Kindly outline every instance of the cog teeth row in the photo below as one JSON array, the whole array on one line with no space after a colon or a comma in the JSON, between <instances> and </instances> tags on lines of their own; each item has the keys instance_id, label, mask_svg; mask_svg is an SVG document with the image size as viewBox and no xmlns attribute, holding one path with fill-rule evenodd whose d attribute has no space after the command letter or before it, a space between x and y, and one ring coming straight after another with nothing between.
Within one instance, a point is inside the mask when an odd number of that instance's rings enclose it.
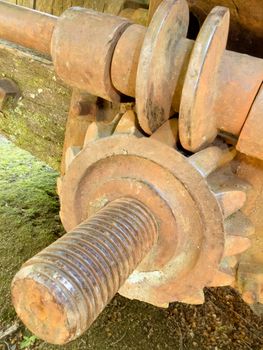
<instances>
[{"instance_id":1,"label":"cog teeth row","mask_svg":"<svg viewBox=\"0 0 263 350\"><path fill-rule=\"evenodd\" d=\"M216 170L232 160L235 156L236 152L235 151L223 150L218 147L214 146L213 147L209 147L203 150L198 152L190 157L189 158L190 163L198 170L203 177L207 177Z\"/></svg>"},{"instance_id":2,"label":"cog teeth row","mask_svg":"<svg viewBox=\"0 0 263 350\"><path fill-rule=\"evenodd\" d=\"M129 110L124 113L124 114L121 118L115 129L114 134L127 134L134 135L138 137L142 137L143 135L138 129L138 125L136 116L134 112L135 111Z\"/></svg>"},{"instance_id":3,"label":"cog teeth row","mask_svg":"<svg viewBox=\"0 0 263 350\"><path fill-rule=\"evenodd\" d=\"M224 222L224 226L225 232L227 236L235 236L248 237L254 234L255 232L255 228L251 221L240 211L238 211L232 215L225 220Z\"/></svg>"},{"instance_id":4,"label":"cog teeth row","mask_svg":"<svg viewBox=\"0 0 263 350\"><path fill-rule=\"evenodd\" d=\"M150 137L151 138L155 139L171 147L176 149L177 144L178 140L178 120L176 119L170 119L167 121L153 133Z\"/></svg>"},{"instance_id":5,"label":"cog teeth row","mask_svg":"<svg viewBox=\"0 0 263 350\"><path fill-rule=\"evenodd\" d=\"M246 199L246 194L244 191L238 190L223 190L219 192L216 192L213 191L220 206L223 214L224 218L227 218L236 212L244 206Z\"/></svg>"}]
</instances>

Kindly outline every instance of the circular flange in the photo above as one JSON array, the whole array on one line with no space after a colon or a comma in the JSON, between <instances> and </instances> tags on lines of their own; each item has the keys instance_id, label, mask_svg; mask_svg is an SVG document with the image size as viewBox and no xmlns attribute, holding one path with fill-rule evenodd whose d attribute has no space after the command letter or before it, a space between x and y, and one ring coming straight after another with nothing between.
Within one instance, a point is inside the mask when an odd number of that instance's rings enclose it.
<instances>
[{"instance_id":1,"label":"circular flange","mask_svg":"<svg viewBox=\"0 0 263 350\"><path fill-rule=\"evenodd\" d=\"M134 197L144 203L153 213L158 221L159 229L159 238L156 245L137 269L138 274L143 273L143 279L136 281L141 291L141 300L152 302L159 305L176 300L182 300L184 296L198 292L213 279L213 275L222 257L224 249L224 231L221 210L206 181L184 156L168 146L153 139L142 138L126 135L118 135L105 138L88 144L73 161L63 180L61 195L61 219L66 229L70 230L114 199L126 196ZM132 297L127 288L123 294ZM159 273L156 281L155 273Z\"/></svg>"},{"instance_id":2,"label":"circular flange","mask_svg":"<svg viewBox=\"0 0 263 350\"><path fill-rule=\"evenodd\" d=\"M138 66L136 84L136 96L137 112L140 125L146 133L151 134L167 120L169 119L173 95L179 78L180 72L177 68L177 64L181 58L178 52L178 47L180 40L186 36L188 27L189 17L188 3L184 0L164 0L157 9L146 33L141 52Z\"/></svg>"},{"instance_id":3,"label":"circular flange","mask_svg":"<svg viewBox=\"0 0 263 350\"><path fill-rule=\"evenodd\" d=\"M203 146L213 141L217 134L216 120L213 117L213 111L212 111L215 95L215 86L221 59L225 49L227 41L229 26L229 9L217 6L212 10L206 19L199 33L192 51L189 64L186 75L181 98L179 117L179 130L180 140L184 148L194 152L198 150Z\"/></svg>"}]
</instances>

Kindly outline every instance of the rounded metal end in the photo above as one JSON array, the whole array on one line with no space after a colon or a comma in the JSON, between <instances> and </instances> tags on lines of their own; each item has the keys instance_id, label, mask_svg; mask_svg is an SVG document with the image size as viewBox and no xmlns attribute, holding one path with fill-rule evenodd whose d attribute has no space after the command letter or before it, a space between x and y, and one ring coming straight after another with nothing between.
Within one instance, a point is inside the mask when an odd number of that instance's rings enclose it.
<instances>
[{"instance_id":1,"label":"rounded metal end","mask_svg":"<svg viewBox=\"0 0 263 350\"><path fill-rule=\"evenodd\" d=\"M12 294L14 306L19 317L30 330L40 338L49 343L62 345L72 341L85 332L123 284L128 277L150 250L157 239L158 234L157 225L154 217L145 205L132 198L121 198L111 202L98 212L25 263L15 277L12 283Z\"/></svg>"},{"instance_id":2,"label":"rounded metal end","mask_svg":"<svg viewBox=\"0 0 263 350\"><path fill-rule=\"evenodd\" d=\"M73 296L65 295L65 289L58 282L55 286L54 278L49 278L48 276L37 271L33 271L32 265L21 269L15 277L12 283L12 294L13 304L18 315L29 330L40 338L49 343L61 345L67 343L75 338L79 330L80 320L81 316L78 311L76 305L77 301L73 302Z\"/></svg>"}]
</instances>

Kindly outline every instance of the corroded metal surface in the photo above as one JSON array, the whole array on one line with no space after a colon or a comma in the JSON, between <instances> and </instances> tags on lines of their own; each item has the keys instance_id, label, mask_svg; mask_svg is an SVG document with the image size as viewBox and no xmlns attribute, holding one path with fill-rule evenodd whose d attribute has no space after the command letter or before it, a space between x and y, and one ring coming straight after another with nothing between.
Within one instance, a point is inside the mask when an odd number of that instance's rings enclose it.
<instances>
[{"instance_id":1,"label":"corroded metal surface","mask_svg":"<svg viewBox=\"0 0 263 350\"><path fill-rule=\"evenodd\" d=\"M254 236L252 236L252 241L251 248L241 255L237 273L237 283L236 287L240 292L244 300L253 307L255 311L261 310L262 315L263 293L263 212L263 161L247 156L239 153L236 171L239 177L248 182L251 186L247 196L247 201L242 211L250 218L254 226Z\"/></svg>"},{"instance_id":2,"label":"corroded metal surface","mask_svg":"<svg viewBox=\"0 0 263 350\"><path fill-rule=\"evenodd\" d=\"M145 35L147 29L141 25L133 24L125 31L119 40L114 51L111 69L111 75L113 84L117 90L122 92L127 95L134 97L135 95L135 90L137 70L140 54L143 42Z\"/></svg>"},{"instance_id":3,"label":"corroded metal surface","mask_svg":"<svg viewBox=\"0 0 263 350\"><path fill-rule=\"evenodd\" d=\"M257 94L263 79L263 60L258 58L230 51L225 51L220 64L219 71L220 80L218 79L214 92L216 94L216 98L214 102L213 112L216 122L216 126L218 130L227 132L238 137L244 124L245 124L250 109ZM235 95L233 95L233 91L237 91Z\"/></svg>"},{"instance_id":4,"label":"corroded metal surface","mask_svg":"<svg viewBox=\"0 0 263 350\"><path fill-rule=\"evenodd\" d=\"M262 85L249 112L246 122L241 132L237 145L237 149L241 152L249 156L255 157L263 160L263 139L262 141L263 129L262 117L263 115L263 85Z\"/></svg>"},{"instance_id":5,"label":"corroded metal surface","mask_svg":"<svg viewBox=\"0 0 263 350\"><path fill-rule=\"evenodd\" d=\"M244 203L246 187L242 183L240 189L235 182L231 185L233 178L231 172L224 177L220 175L224 180L223 184L213 179L207 183L209 175L230 161L235 154L215 147L199 153L188 160L174 150L176 139L176 121L154 133L150 139L118 134L118 125L115 130L115 135L96 141L87 142L84 148L72 162L63 180L61 191L61 219L68 231L107 203L123 196L134 196L147 205L155 215L159 224L159 237L157 245L120 290L123 295L152 303L160 306L176 300L200 304L203 300L202 288L207 285L226 285L233 282L233 275L229 274L229 257L247 249L249 242L232 236L234 222L230 216L237 211ZM225 229L229 237L225 241ZM172 125L172 136L168 135ZM129 124L126 131L131 130ZM225 217L226 229L223 224ZM200 272L206 271L206 275Z\"/></svg>"},{"instance_id":6,"label":"corroded metal surface","mask_svg":"<svg viewBox=\"0 0 263 350\"><path fill-rule=\"evenodd\" d=\"M196 151L202 147L200 146L206 145L213 141L217 133L216 123L212 111L215 98L214 92L220 64L222 56L226 46L229 26L229 10L222 7L215 7L206 19L199 33L192 51L183 88L180 108L179 133L182 144L187 150Z\"/></svg>"},{"instance_id":7,"label":"corroded metal surface","mask_svg":"<svg viewBox=\"0 0 263 350\"><path fill-rule=\"evenodd\" d=\"M184 147L191 151L198 149L213 140L217 133L222 131L238 137L263 78L263 62L259 59L223 50L227 34L228 11L224 8L216 8L211 12L200 31L197 42L185 39L187 10L186 3L182 0L164 0L158 8L148 29L139 25L133 25L125 19L78 8L66 11L59 20L49 16L0 2L8 19L0 22L0 37L2 29L2 37L39 50L46 53L52 40L52 53L57 73L70 85L110 100L118 100L121 92L134 97L136 93L138 118L145 132L150 133L169 117L171 98L174 112L180 110L180 139ZM19 32L10 30L17 22L19 13L23 13L26 18L30 18L30 25L24 36ZM41 30L42 43L38 44L36 40L37 34ZM223 13L220 26L215 17L220 17L219 11ZM173 30L178 36L172 35L173 46L169 38ZM45 19L47 24L46 28L42 25ZM170 55L165 51L169 46ZM179 20L171 23L171 18ZM134 91L137 79L137 92ZM196 71L195 78L191 78ZM175 22L178 27L175 31Z\"/></svg>"},{"instance_id":8,"label":"corroded metal surface","mask_svg":"<svg viewBox=\"0 0 263 350\"><path fill-rule=\"evenodd\" d=\"M14 42L29 48L42 52L46 54L50 54L50 44L54 28L57 21L57 17L50 15L40 13L40 12L14 5L1 1L0 4L0 38Z\"/></svg>"},{"instance_id":9,"label":"corroded metal surface","mask_svg":"<svg viewBox=\"0 0 263 350\"><path fill-rule=\"evenodd\" d=\"M110 70L113 52L118 40L125 29L130 25L129 21L122 18L110 15L100 13L87 9L73 8L66 11L59 19L52 38L51 50L54 64L57 74L68 84L88 92L94 95L110 100L119 100L119 96L111 82Z\"/></svg>"},{"instance_id":10,"label":"corroded metal surface","mask_svg":"<svg viewBox=\"0 0 263 350\"><path fill-rule=\"evenodd\" d=\"M123 198L112 202L99 212L28 261L14 278L12 285L13 302L19 316L29 329L42 339L48 342L56 344L64 344L81 335L91 324L110 301L133 270L147 254L157 240L158 229L155 219L147 207L137 200L130 198Z\"/></svg>"},{"instance_id":11,"label":"corroded metal surface","mask_svg":"<svg viewBox=\"0 0 263 350\"><path fill-rule=\"evenodd\" d=\"M186 36L189 22L189 13L187 4L185 0L173 0L169 1L163 1L156 12L147 30L141 50L137 73L136 86L136 100L138 117L140 124L144 131L150 134L153 132L167 120L169 119L171 108L173 95L179 79L180 71L177 66L181 58L177 51L181 39Z\"/></svg>"},{"instance_id":12,"label":"corroded metal surface","mask_svg":"<svg viewBox=\"0 0 263 350\"><path fill-rule=\"evenodd\" d=\"M262 302L262 240L258 230L262 219L254 218L254 208L262 193L262 181L252 179L252 190L246 181L252 168L243 166L247 159L233 161L236 151L221 139L215 139L219 131L240 137L237 148L250 155L263 158L263 145L260 141L262 102L262 90L258 91L262 82L263 70L262 60L225 51L229 22L229 11L222 7L213 8L202 27L196 41L186 39L188 23L188 8L185 0L164 0L156 10L148 29L122 18L77 8L69 9L57 21L52 36L47 28L53 59L57 75L74 88L68 121L64 147L62 175L57 184L61 203L60 216L68 234L27 262L14 279L12 295L17 312L30 329L42 338L52 343L63 344L75 338L85 331L116 292L128 297L164 307L174 301L196 304L204 302L203 287L232 285L240 290L244 299L250 303ZM122 92L135 98L125 110L119 102ZM138 9L123 11L131 18ZM23 41L14 32L9 39ZM173 113L180 110L178 118ZM105 99L93 97L90 93Z\"/></svg>"}]
</instances>

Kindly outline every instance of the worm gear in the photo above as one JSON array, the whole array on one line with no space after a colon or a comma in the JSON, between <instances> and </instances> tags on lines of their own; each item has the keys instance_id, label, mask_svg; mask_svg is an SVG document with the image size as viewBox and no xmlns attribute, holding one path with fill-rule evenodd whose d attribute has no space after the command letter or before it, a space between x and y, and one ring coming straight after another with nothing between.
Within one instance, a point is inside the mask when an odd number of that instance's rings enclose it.
<instances>
[{"instance_id":1,"label":"worm gear","mask_svg":"<svg viewBox=\"0 0 263 350\"><path fill-rule=\"evenodd\" d=\"M154 214L157 219L159 231L159 238L152 250L129 277L119 292L128 298L141 300L159 306L167 306L170 302L177 301L194 304L204 303L203 288L207 286L218 286L235 285L238 256L250 246L250 236L254 231L253 225L240 210L245 203L248 184L233 174L230 164L236 153L220 142L188 157L184 156L176 149L177 141L177 119L167 120L151 137L145 137L138 126L135 114L131 109L122 115L117 115L113 122L107 124L94 121L87 130L84 147L81 151L70 147L67 152L67 171L59 187L61 206L61 219L66 229L71 230L113 200L127 196L136 198L145 204Z\"/></svg>"}]
</instances>

